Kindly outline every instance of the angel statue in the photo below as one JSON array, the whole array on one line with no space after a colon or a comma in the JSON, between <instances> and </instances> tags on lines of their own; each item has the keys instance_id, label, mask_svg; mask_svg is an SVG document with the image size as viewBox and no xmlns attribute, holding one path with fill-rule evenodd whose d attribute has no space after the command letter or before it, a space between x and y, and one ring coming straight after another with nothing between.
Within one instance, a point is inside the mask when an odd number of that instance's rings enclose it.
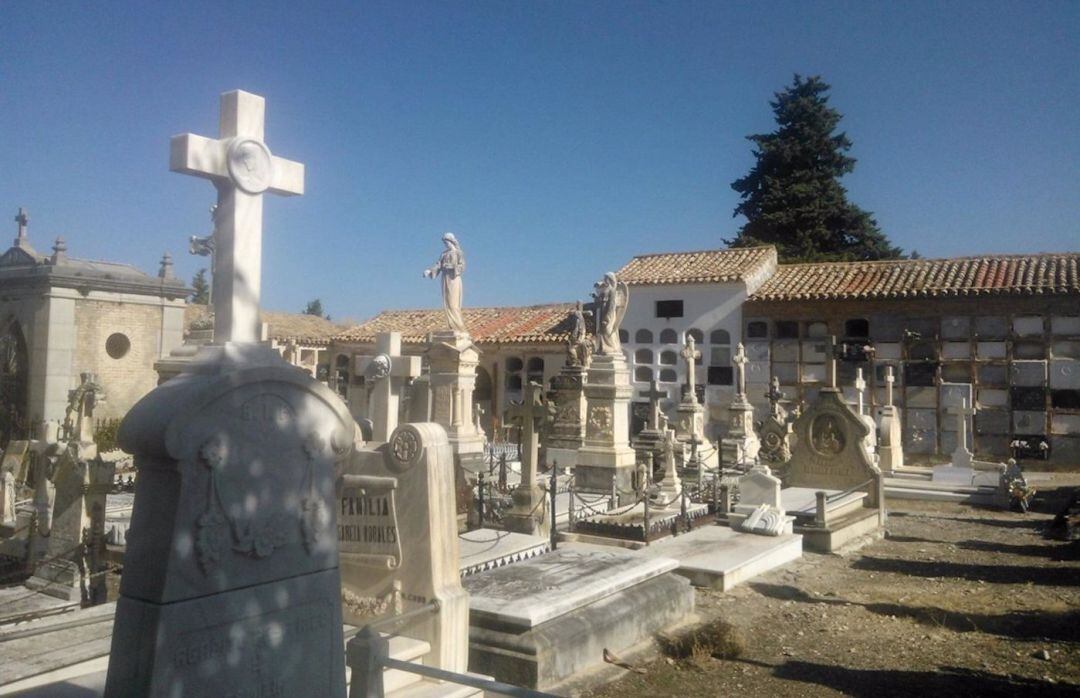
<instances>
[{"instance_id":1,"label":"angel statue","mask_svg":"<svg viewBox=\"0 0 1080 698\"><path fill-rule=\"evenodd\" d=\"M598 355L616 355L622 352L619 336L619 328L625 315L629 297L629 291L626 283L618 281L614 273L608 272L594 287L592 295L595 301L597 350Z\"/></svg>"},{"instance_id":2,"label":"angel statue","mask_svg":"<svg viewBox=\"0 0 1080 698\"><path fill-rule=\"evenodd\" d=\"M424 278L433 278L442 274L442 291L444 310L450 329L456 333L467 334L462 312L462 282L461 277L465 268L465 258L458 242L452 233L448 232L441 237L446 249L434 265L423 272Z\"/></svg>"},{"instance_id":3,"label":"angel statue","mask_svg":"<svg viewBox=\"0 0 1080 698\"><path fill-rule=\"evenodd\" d=\"M581 301L577 301L573 310L570 311L571 325L570 335L567 344L567 365L583 367L588 365L592 349L592 341L588 333L585 317L591 316L592 312L584 310Z\"/></svg>"}]
</instances>

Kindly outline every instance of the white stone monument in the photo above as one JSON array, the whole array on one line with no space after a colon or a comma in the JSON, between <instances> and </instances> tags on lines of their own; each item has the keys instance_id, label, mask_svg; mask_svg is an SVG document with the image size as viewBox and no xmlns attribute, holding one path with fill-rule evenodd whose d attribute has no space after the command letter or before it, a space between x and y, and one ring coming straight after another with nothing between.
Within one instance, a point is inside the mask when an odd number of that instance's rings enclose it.
<instances>
[{"instance_id":1,"label":"white stone monument","mask_svg":"<svg viewBox=\"0 0 1080 698\"><path fill-rule=\"evenodd\" d=\"M363 375L370 392L367 404L367 414L372 423L372 441L380 443L387 441L397 426L402 395L408 381L419 376L421 372L421 358L417 356L406 356L401 354L401 335L398 331L377 334L375 346L376 355L357 357L355 369L359 375Z\"/></svg>"},{"instance_id":2,"label":"white stone monument","mask_svg":"<svg viewBox=\"0 0 1080 698\"><path fill-rule=\"evenodd\" d=\"M721 441L721 458L724 463L738 467L748 468L757 462L761 445L754 427L753 418L753 408L746 395L745 366L748 362L743 344L739 342L735 356L731 357L735 368L736 392L733 400L729 407L729 426L727 434Z\"/></svg>"},{"instance_id":3,"label":"white stone monument","mask_svg":"<svg viewBox=\"0 0 1080 698\"><path fill-rule=\"evenodd\" d=\"M522 421L522 436L521 481L512 494L514 505L503 517L507 530L545 537L550 535L551 525L548 502L543 489L537 484L539 453L539 421L547 417L547 409L542 400L542 386L530 381L525 390L524 399L522 405L511 405L506 412L508 420L516 418Z\"/></svg>"},{"instance_id":4,"label":"white stone monument","mask_svg":"<svg viewBox=\"0 0 1080 698\"><path fill-rule=\"evenodd\" d=\"M879 441L879 465L883 472L890 473L900 470L904 464L902 433L899 412L893 401L895 377L892 365L886 367L885 381L886 385L886 404L882 406L878 423Z\"/></svg>"},{"instance_id":5,"label":"white stone monument","mask_svg":"<svg viewBox=\"0 0 1080 698\"><path fill-rule=\"evenodd\" d=\"M264 99L238 91L221 95L221 140L185 135L172 139L171 169L211 179L219 192L215 287L215 345L203 347L181 374L158 387L133 407L122 423L117 438L139 470L112 641L106 696L236 695L345 696L344 666L336 522L335 471L354 449L355 423L338 396L259 341L259 307L262 192L298 194L303 192L303 166L272 156L263 141Z\"/></svg>"}]
</instances>

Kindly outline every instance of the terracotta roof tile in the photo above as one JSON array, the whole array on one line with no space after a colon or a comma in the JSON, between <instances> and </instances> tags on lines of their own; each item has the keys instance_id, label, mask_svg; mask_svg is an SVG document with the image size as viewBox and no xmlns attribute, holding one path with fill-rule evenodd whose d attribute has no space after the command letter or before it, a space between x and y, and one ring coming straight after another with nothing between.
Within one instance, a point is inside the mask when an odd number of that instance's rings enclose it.
<instances>
[{"instance_id":1,"label":"terracotta roof tile","mask_svg":"<svg viewBox=\"0 0 1080 698\"><path fill-rule=\"evenodd\" d=\"M481 344L526 342L533 343L551 342L562 343L568 339L570 327L569 313L575 306L571 303L562 303L521 307L469 308L462 310L466 325L474 342ZM385 311L365 322L337 335L334 341L367 343L374 341L377 333L390 331L401 331L403 343L425 342L428 334L446 329L447 325L443 309Z\"/></svg>"},{"instance_id":2,"label":"terracotta roof tile","mask_svg":"<svg viewBox=\"0 0 1080 698\"><path fill-rule=\"evenodd\" d=\"M790 264L780 264L775 274L751 296L749 300L876 299L986 295L1080 294L1080 253L1025 255L1001 255L940 259Z\"/></svg>"},{"instance_id":3,"label":"terracotta roof tile","mask_svg":"<svg viewBox=\"0 0 1080 698\"><path fill-rule=\"evenodd\" d=\"M776 249L771 246L651 254L637 256L616 273L619 279L631 285L650 285L729 282L734 281L746 281L776 265Z\"/></svg>"}]
</instances>

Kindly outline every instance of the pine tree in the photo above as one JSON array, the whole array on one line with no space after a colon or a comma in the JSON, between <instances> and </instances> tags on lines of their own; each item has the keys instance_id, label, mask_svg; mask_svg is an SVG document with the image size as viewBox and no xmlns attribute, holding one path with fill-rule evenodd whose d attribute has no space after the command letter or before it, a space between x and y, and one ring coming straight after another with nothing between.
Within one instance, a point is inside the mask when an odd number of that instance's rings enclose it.
<instances>
[{"instance_id":1,"label":"pine tree","mask_svg":"<svg viewBox=\"0 0 1080 698\"><path fill-rule=\"evenodd\" d=\"M206 269L202 268L197 271L193 277L191 284L193 291L190 297L190 302L194 304L208 304L210 301L210 287L206 277Z\"/></svg>"},{"instance_id":2,"label":"pine tree","mask_svg":"<svg viewBox=\"0 0 1080 698\"><path fill-rule=\"evenodd\" d=\"M324 317L324 311L321 303L321 299L317 298L315 300L309 301L303 313L308 315L312 315L320 317Z\"/></svg>"},{"instance_id":3,"label":"pine tree","mask_svg":"<svg viewBox=\"0 0 1080 698\"><path fill-rule=\"evenodd\" d=\"M747 136L755 145L756 163L748 174L730 185L742 198L733 215L744 215L747 221L734 239L724 242L735 247L769 244L776 245L780 261L870 260L902 257L901 248L892 246L870 213L849 202L839 178L853 170L856 160L845 154L853 145L843 132L835 133L842 115L827 104L829 85L816 76L804 78L796 74L792 85L776 95L771 104L778 126L774 133Z\"/></svg>"}]
</instances>

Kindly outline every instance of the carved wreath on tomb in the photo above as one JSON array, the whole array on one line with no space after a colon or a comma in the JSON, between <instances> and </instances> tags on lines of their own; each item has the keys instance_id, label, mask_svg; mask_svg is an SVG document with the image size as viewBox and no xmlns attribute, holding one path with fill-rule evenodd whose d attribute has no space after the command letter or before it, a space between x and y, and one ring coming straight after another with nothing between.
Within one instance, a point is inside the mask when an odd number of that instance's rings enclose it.
<instances>
[{"instance_id":1,"label":"carved wreath on tomb","mask_svg":"<svg viewBox=\"0 0 1080 698\"><path fill-rule=\"evenodd\" d=\"M606 436L612 434L613 424L611 408L606 406L593 406L590 411L589 421L589 425L598 436Z\"/></svg>"},{"instance_id":2,"label":"carved wreath on tomb","mask_svg":"<svg viewBox=\"0 0 1080 698\"><path fill-rule=\"evenodd\" d=\"M556 421L560 423L565 423L574 424L578 422L579 416L578 406L572 402L559 407L557 412Z\"/></svg>"},{"instance_id":3,"label":"carved wreath on tomb","mask_svg":"<svg viewBox=\"0 0 1080 698\"><path fill-rule=\"evenodd\" d=\"M820 455L829 456L837 455L843 451L846 441L837 417L831 414L823 414L816 417L810 424L810 444L813 450Z\"/></svg>"},{"instance_id":4,"label":"carved wreath on tomb","mask_svg":"<svg viewBox=\"0 0 1080 698\"><path fill-rule=\"evenodd\" d=\"M396 462L402 465L410 463L418 456L421 446L418 436L413 431L405 429L398 429L393 437L390 446L391 453Z\"/></svg>"},{"instance_id":5,"label":"carved wreath on tomb","mask_svg":"<svg viewBox=\"0 0 1080 698\"><path fill-rule=\"evenodd\" d=\"M206 508L197 520L195 545L197 560L204 573L212 571L229 551L244 554L259 560L269 557L277 550L299 537L309 554L329 526L332 517L323 497L317 492L315 480L315 461L324 455L328 445L326 439L314 431L306 438L303 447L307 463L297 520L282 512L265 518L240 521L228 514L222 499L221 475L233 454L229 438L225 432L219 431L210 436L199 448L199 458L209 471L209 489Z\"/></svg>"}]
</instances>

